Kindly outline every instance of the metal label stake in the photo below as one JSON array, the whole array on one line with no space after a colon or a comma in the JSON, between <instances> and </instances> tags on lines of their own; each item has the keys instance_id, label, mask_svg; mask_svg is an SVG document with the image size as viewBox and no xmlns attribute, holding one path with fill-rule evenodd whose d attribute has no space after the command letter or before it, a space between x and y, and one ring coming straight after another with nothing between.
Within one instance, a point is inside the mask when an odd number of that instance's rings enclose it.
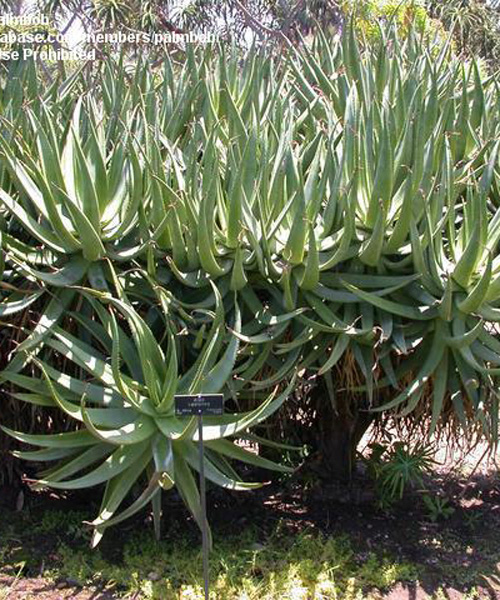
<instances>
[{"instance_id":1,"label":"metal label stake","mask_svg":"<svg viewBox=\"0 0 500 600\"><path fill-rule=\"evenodd\" d=\"M203 416L206 415L219 416L223 414L223 394L200 394L196 395L175 395L175 411L177 416L198 416L198 422L199 477L201 513L202 547L204 588L205 600L209 600L209 545L208 526L206 504L206 484L204 470Z\"/></svg>"},{"instance_id":2,"label":"metal label stake","mask_svg":"<svg viewBox=\"0 0 500 600\"><path fill-rule=\"evenodd\" d=\"M198 426L199 440L198 444L199 448L199 472L201 507L202 533L203 574L204 582L205 600L209 600L209 551L208 528L206 508L206 489L204 471L204 455L203 432L203 414L200 409L198 417Z\"/></svg>"}]
</instances>

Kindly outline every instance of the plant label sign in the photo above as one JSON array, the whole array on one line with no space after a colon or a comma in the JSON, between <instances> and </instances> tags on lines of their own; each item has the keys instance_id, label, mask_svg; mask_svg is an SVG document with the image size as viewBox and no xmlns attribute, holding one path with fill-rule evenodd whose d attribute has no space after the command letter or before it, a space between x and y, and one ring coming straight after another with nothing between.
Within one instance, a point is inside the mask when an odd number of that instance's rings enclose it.
<instances>
[{"instance_id":1,"label":"plant label sign","mask_svg":"<svg viewBox=\"0 0 500 600\"><path fill-rule=\"evenodd\" d=\"M196 395L175 395L175 412L177 416L219 416L223 414L223 394L198 394Z\"/></svg>"},{"instance_id":2,"label":"plant label sign","mask_svg":"<svg viewBox=\"0 0 500 600\"><path fill-rule=\"evenodd\" d=\"M202 543L203 571L205 600L209 600L209 537L206 513L206 505L205 466L203 434L203 416L219 416L223 414L223 394L197 394L195 395L174 395L175 407L175 414L178 416L198 416L198 422L199 471L200 479L200 496L202 527Z\"/></svg>"}]
</instances>

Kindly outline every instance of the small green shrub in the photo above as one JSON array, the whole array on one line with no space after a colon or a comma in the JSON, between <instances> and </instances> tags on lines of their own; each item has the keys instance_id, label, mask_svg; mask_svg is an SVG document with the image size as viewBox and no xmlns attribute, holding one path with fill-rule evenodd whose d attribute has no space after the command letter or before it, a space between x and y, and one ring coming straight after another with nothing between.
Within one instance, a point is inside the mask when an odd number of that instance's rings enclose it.
<instances>
[{"instance_id":1,"label":"small green shrub","mask_svg":"<svg viewBox=\"0 0 500 600\"><path fill-rule=\"evenodd\" d=\"M401 442L396 442L388 447L381 444L374 444L370 445L371 453L365 460L367 467L367 473L374 479L378 498L378 502L381 507L387 508L396 502L402 499L405 492L409 488L425 488L424 475L430 473L435 463L433 459L434 449L431 445L420 444L410 447L405 443Z\"/></svg>"},{"instance_id":2,"label":"small green shrub","mask_svg":"<svg viewBox=\"0 0 500 600\"><path fill-rule=\"evenodd\" d=\"M440 519L449 519L455 511L455 508L449 505L449 500L440 496L423 493L422 498L427 509L429 517L432 522L436 522Z\"/></svg>"}]
</instances>

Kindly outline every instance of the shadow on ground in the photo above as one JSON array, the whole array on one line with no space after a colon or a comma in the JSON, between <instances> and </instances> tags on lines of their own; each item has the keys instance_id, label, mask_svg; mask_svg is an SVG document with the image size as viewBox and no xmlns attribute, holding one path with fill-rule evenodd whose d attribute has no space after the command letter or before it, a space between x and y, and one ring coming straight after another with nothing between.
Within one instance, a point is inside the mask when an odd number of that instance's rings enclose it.
<instances>
[{"instance_id":1,"label":"shadow on ground","mask_svg":"<svg viewBox=\"0 0 500 600\"><path fill-rule=\"evenodd\" d=\"M278 487L269 486L250 494L223 493L210 489L208 502L215 547L212 569L216 575L225 561L238 560L235 554L225 553L229 543L241 537L239 554L259 551L275 544L278 529L286 544L308 532L326 539L348 540L349 564L359 565L358 574L368 572L365 567L376 556L375 570L388 556L394 565L409 565L401 573L413 573L410 580L398 580L398 571L391 589L365 589L362 596L395 600L500 598L500 477L498 473L476 475L469 480L435 474L429 484L454 512L433 522L417 490L386 514L375 507L370 482L361 477L350 487L292 483L278 491ZM13 495L0 520L0 600L19 598L98 600L120 597L120 583L110 586L110 573L124 565L137 564L139 580L150 581L154 591L156 574L147 572L148 556L154 557L155 547L143 547L134 541L139 532L142 540L153 540L152 525L144 516L128 522L105 537L99 551L99 564L88 549L89 532L80 524L82 520L92 518L97 511L100 491L93 497L74 495L35 494L25 491L23 506L19 511L19 494ZM180 535L194 560L193 573L197 568L199 533L174 492L164 506L165 517L163 538L168 545ZM72 579L71 573L78 572L78 561L87 561L88 570L102 568L106 574L101 582L98 578L89 586L86 571L81 571L80 579ZM132 552L144 555L142 563L130 558ZM317 595L318 599L327 599L335 596ZM339 552L344 552L341 542Z\"/></svg>"}]
</instances>

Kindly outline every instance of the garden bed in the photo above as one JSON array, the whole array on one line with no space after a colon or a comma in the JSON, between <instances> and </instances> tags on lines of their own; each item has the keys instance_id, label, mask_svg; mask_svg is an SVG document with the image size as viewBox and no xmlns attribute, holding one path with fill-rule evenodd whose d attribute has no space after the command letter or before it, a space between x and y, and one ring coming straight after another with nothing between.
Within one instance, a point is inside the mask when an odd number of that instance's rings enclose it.
<instances>
[{"instance_id":1,"label":"garden bed","mask_svg":"<svg viewBox=\"0 0 500 600\"><path fill-rule=\"evenodd\" d=\"M447 499L453 513L435 523L416 491L387 513L375 508L368 480L360 476L351 488L317 486L314 481L289 484L287 490L279 492L272 485L248 495L209 491L209 509L214 539L211 567L213 599L307 600L365 598L417 599L500 598L500 478L497 472L477 473L471 478L435 472L432 478L434 492ZM21 511L6 507L0 525L0 599L67 599L138 598L201 599L200 534L174 493L164 507L164 529L161 542L155 542L150 521L138 518L107 534L96 551L89 548L90 535L81 521L91 519L97 508L88 496L27 493Z\"/></svg>"}]
</instances>

